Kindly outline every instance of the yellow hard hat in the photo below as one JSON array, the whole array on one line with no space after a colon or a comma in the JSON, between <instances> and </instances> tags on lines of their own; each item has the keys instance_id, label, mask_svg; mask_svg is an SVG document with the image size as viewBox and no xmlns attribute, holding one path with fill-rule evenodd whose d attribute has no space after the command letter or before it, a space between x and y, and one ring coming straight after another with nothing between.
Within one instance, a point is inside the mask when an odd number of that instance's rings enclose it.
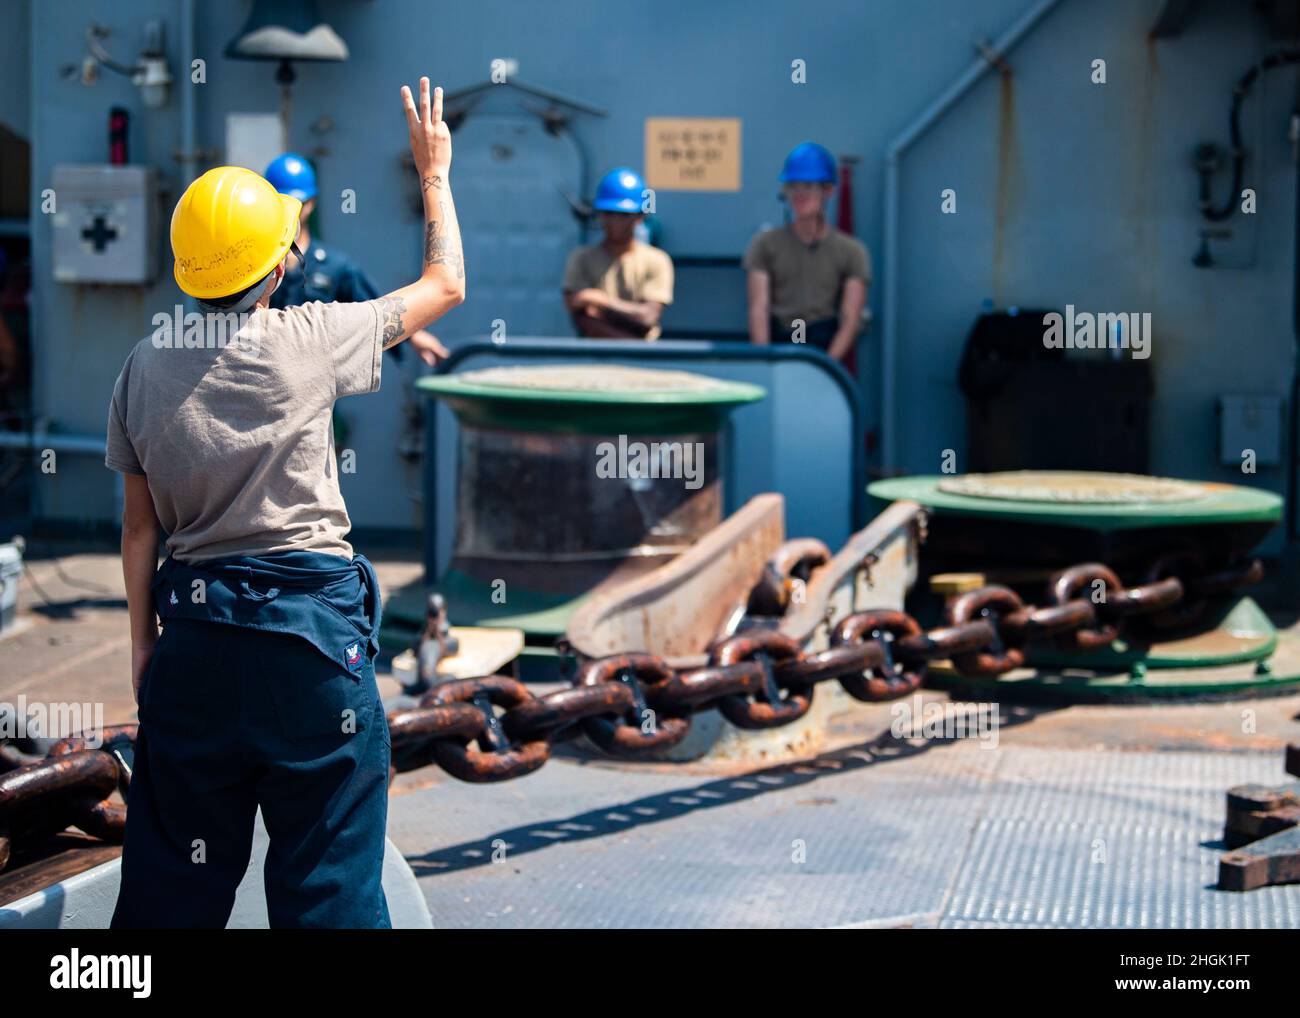
<instances>
[{"instance_id":1,"label":"yellow hard hat","mask_svg":"<svg viewBox=\"0 0 1300 1018\"><path fill-rule=\"evenodd\" d=\"M179 288L190 296L205 299L225 297L243 291L268 275L286 254L299 233L300 200L277 192L268 181L253 171L241 167L225 166L211 169L190 184L178 202L172 216L170 236L174 257L174 275Z\"/></svg>"}]
</instances>

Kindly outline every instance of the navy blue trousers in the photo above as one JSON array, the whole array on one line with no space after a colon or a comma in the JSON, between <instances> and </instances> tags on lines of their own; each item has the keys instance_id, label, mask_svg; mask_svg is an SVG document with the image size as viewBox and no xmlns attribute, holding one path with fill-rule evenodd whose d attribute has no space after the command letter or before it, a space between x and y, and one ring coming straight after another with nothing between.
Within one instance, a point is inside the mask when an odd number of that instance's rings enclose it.
<instances>
[{"instance_id":1,"label":"navy blue trousers","mask_svg":"<svg viewBox=\"0 0 1300 1018\"><path fill-rule=\"evenodd\" d=\"M261 808L270 843L264 869L266 900L271 928L389 928L391 923L381 882L391 741L371 662L353 672L333 662L298 636L209 621L175 618L165 624L140 692L140 720L128 804L119 893L112 928L223 928L228 921L237 887L248 869L257 807Z\"/></svg>"}]
</instances>

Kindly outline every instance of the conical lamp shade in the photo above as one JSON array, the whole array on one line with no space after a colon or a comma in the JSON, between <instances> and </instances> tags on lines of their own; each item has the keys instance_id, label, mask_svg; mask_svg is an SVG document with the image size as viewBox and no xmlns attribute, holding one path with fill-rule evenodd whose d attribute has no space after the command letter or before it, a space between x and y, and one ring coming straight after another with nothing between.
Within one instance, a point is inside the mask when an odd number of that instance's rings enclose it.
<instances>
[{"instance_id":1,"label":"conical lamp shade","mask_svg":"<svg viewBox=\"0 0 1300 1018\"><path fill-rule=\"evenodd\" d=\"M347 45L328 24L321 19L313 0L254 0L253 8L242 30L226 47L225 56L236 59L272 60L344 61L350 56Z\"/></svg>"}]
</instances>

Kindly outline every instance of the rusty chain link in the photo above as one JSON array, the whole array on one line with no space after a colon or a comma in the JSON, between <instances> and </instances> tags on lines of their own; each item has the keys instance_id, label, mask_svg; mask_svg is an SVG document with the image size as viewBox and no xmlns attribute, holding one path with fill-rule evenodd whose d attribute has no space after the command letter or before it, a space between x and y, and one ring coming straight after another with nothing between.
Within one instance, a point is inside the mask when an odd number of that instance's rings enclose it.
<instances>
[{"instance_id":1,"label":"rusty chain link","mask_svg":"<svg viewBox=\"0 0 1300 1018\"><path fill-rule=\"evenodd\" d=\"M747 608L747 614L759 616L780 616L789 605L797 582L806 582L813 571L830 561L833 556L829 548L819 540L811 538L801 538L788 541L781 545L768 561L759 580L751 592Z\"/></svg>"},{"instance_id":2,"label":"rusty chain link","mask_svg":"<svg viewBox=\"0 0 1300 1018\"><path fill-rule=\"evenodd\" d=\"M132 724L105 727L100 745L91 748L83 737L70 737L53 744L44 759L0 773L0 872L8 865L13 841L46 838L74 825L85 833L109 842L121 842L125 830L126 806L111 801L112 792L129 788L130 775L114 756L112 750L123 742L134 744L138 725Z\"/></svg>"},{"instance_id":3,"label":"rusty chain link","mask_svg":"<svg viewBox=\"0 0 1300 1018\"><path fill-rule=\"evenodd\" d=\"M872 703L907 695L922 687L929 661L947 658L961 676L997 676L1024 665L1027 644L1049 638L1065 649L1084 653L1110 645L1133 616L1156 617L1180 605L1189 589L1195 599L1244 587L1262 577L1262 564L1253 559L1206 573L1198 560L1165 558L1154 563L1144 584L1126 588L1112 570L1100 563L1084 563L1056 573L1048 581L1045 606L1026 605L1009 586L988 586L956 596L947 607L945 624L926 631L904 611L881 610L853 613L831 627L828 649L804 652L795 639L770 629L748 629L714 646L705 667L676 670L654 654L621 654L582 662L571 688L534 697L517 681L500 676L443 683L412 708L389 713L394 749L393 775L436 761L457 778L479 782L505 780L533 771L548 759L551 746L582 734L611 756L633 758L680 743L689 731L692 715L712 707L740 729L761 729L789 724L808 713L817 684L834 679L853 698ZM767 592L749 603L775 604L780 598L774 577L790 577L796 568L826 560L814 543L789 542L759 585ZM473 702L479 716L446 713L445 703Z\"/></svg>"},{"instance_id":4,"label":"rusty chain link","mask_svg":"<svg viewBox=\"0 0 1300 1018\"><path fill-rule=\"evenodd\" d=\"M582 661L570 687L538 696L513 677L497 675L439 683L413 706L388 712L393 757L389 776L434 764L466 782L496 782L529 774L550 760L552 747L582 735L612 757L634 758L679 744L690 731L692 714L715 708L737 727L756 730L789 724L808 713L818 684L834 680L857 701L880 702L908 695L923 686L930 660L947 659L961 676L998 676L1023 665L1028 644L1049 638L1066 650L1088 652L1110 645L1133 616L1144 616L1157 629L1186 624L1203 615L1209 598L1258 582L1264 570L1257 558L1208 569L1199 554L1179 551L1154 560L1138 586L1124 587L1115 572L1100 563L1083 563L1053 574L1047 585L1045 606L1026 605L1010 587L992 585L958 595L947 605L945 624L926 631L905 611L877 610L852 613L831 626L827 649L803 652L798 641L773 629L749 629L718 642L704 667L676 670L656 655L629 653ZM50 835L73 825L107 841L121 841L127 811L110 796L130 780L111 752L114 739L134 742L136 725L105 728L103 747L90 749L82 738L63 739L41 760L0 771L0 871L7 865L13 839ZM816 542L789 542L759 585L767 590L749 602L778 607L787 603L788 579L826 562L830 554Z\"/></svg>"}]
</instances>

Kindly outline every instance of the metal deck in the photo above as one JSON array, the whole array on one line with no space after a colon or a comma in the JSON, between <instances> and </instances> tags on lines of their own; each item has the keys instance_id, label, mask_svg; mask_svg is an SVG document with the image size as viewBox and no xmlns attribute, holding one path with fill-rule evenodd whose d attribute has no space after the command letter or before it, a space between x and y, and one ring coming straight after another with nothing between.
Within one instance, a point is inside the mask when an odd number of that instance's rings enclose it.
<instances>
[{"instance_id":1,"label":"metal deck","mask_svg":"<svg viewBox=\"0 0 1300 1018\"><path fill-rule=\"evenodd\" d=\"M809 761L738 776L691 764L631 765L560 754L534 774L498 785L467 785L432 766L400 775L391 790L388 835L413 868L438 928L575 927L979 926L1300 927L1300 885L1234 893L1214 890L1228 787L1284 781L1283 746L1297 738L1300 695L1217 703L1008 708L994 749L972 741L897 741L888 736L893 704L865 705L832 719L826 752ZM0 699L28 697L102 701L106 722L133 718L119 563L110 553L64 559L66 577L103 586L102 596L70 585L45 561L30 564L35 579L60 608L44 611L29 580L19 588L26 628L3 641L12 668L0 675ZM376 563L390 590L414 578L420 567L405 557ZM1275 618L1288 653L1300 644L1300 621ZM398 684L384 675L379 686L396 707ZM807 848L805 863L791 862L798 840ZM504 862L493 863L494 840L505 844ZM1093 862L1099 838L1107 861ZM929 691L926 703L947 698Z\"/></svg>"},{"instance_id":2,"label":"metal deck","mask_svg":"<svg viewBox=\"0 0 1300 1018\"><path fill-rule=\"evenodd\" d=\"M468 786L449 778L390 798L389 835L415 870L437 928L970 926L1192 928L1289 927L1300 925L1300 885L1236 894L1215 890L1224 816L1224 791L1232 784L1283 778L1280 753L1056 749L1005 743L993 749L974 741L898 741L886 736L853 743L804 762L736 777L563 758L522 779L496 786ZM889 726L888 712L876 711L876 731ZM792 861L802 843L807 861Z\"/></svg>"}]
</instances>

